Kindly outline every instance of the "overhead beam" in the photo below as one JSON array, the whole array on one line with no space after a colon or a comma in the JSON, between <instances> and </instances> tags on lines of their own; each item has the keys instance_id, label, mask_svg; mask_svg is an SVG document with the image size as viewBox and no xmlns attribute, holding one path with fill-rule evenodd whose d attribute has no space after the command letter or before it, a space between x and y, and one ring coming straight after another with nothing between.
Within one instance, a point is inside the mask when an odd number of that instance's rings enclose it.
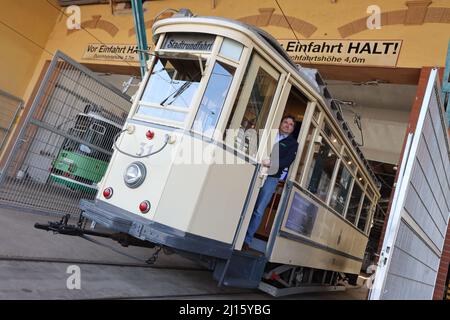
<instances>
[{"instance_id":1,"label":"overhead beam","mask_svg":"<svg viewBox=\"0 0 450 320\"><path fill-rule=\"evenodd\" d=\"M447 116L447 120L448 120L450 124L450 41L449 41L446 59L446 65L443 78L442 85L443 98L444 102L444 106L446 109Z\"/></svg>"},{"instance_id":2,"label":"overhead beam","mask_svg":"<svg viewBox=\"0 0 450 320\"><path fill-rule=\"evenodd\" d=\"M384 67L341 66L331 65L309 64L303 64L301 66L318 69L320 73L325 80L337 80L357 82L364 82L376 80L381 80L387 83L396 84L404 84L417 85L419 80L420 72L420 68Z\"/></svg>"},{"instance_id":3,"label":"overhead beam","mask_svg":"<svg viewBox=\"0 0 450 320\"><path fill-rule=\"evenodd\" d=\"M131 0L133 14L137 40L138 48L140 51L138 52L140 63L141 74L142 78L143 78L147 70L146 62L148 59L148 54L144 51L148 51L148 47L146 33L143 10L142 0Z\"/></svg>"}]
</instances>

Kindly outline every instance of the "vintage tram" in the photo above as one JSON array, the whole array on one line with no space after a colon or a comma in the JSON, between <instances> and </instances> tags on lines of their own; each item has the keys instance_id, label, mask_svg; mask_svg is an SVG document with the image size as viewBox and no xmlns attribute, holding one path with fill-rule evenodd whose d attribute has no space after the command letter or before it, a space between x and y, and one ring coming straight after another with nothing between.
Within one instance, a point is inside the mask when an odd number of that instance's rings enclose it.
<instances>
[{"instance_id":1,"label":"vintage tram","mask_svg":"<svg viewBox=\"0 0 450 320\"><path fill-rule=\"evenodd\" d=\"M157 21L153 28L155 48L148 66L149 70L142 82L122 131L116 137L114 152L105 174L99 184L99 190L95 201L82 201L80 205L85 217L110 229L207 263L219 284L238 287L259 288L274 295L278 295L322 288L335 288L338 274L359 274L379 193L376 179L343 118L338 102L334 101L317 71L300 67L293 63L276 41L264 31L236 21L215 17L197 17L184 10L172 17ZM268 175L260 161L270 155L276 130L282 117L287 114L294 115L299 125L297 136L299 145L296 159L289 169L286 181L280 182L252 245L253 251L241 250L259 189ZM199 153L203 161L194 161Z\"/></svg>"},{"instance_id":2,"label":"vintage tram","mask_svg":"<svg viewBox=\"0 0 450 320\"><path fill-rule=\"evenodd\" d=\"M71 137L64 140L56 158L53 160L49 179L54 182L74 190L78 190L85 193L94 194L98 191L97 184L105 174L110 158L109 154L112 150L114 136L121 131L124 119L120 119L116 116L112 116L96 106L87 105L84 111L76 115L68 132Z\"/></svg>"}]
</instances>

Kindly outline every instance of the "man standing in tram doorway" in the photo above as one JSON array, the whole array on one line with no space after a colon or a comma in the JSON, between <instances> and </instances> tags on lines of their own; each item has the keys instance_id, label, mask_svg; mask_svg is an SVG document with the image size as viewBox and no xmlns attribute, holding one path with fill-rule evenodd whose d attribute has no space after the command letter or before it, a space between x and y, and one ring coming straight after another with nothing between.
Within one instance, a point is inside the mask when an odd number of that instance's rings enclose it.
<instances>
[{"instance_id":1,"label":"man standing in tram doorway","mask_svg":"<svg viewBox=\"0 0 450 320\"><path fill-rule=\"evenodd\" d=\"M265 182L258 195L246 235L243 247L243 250L248 250L253 239L255 233L258 229L265 211L277 186L279 181L285 179L287 175L287 171L289 167L295 159L298 147L298 143L292 135L295 128L295 117L288 115L282 118L271 154L271 160L262 160L262 165L269 168L269 173L274 173L267 177Z\"/></svg>"}]
</instances>

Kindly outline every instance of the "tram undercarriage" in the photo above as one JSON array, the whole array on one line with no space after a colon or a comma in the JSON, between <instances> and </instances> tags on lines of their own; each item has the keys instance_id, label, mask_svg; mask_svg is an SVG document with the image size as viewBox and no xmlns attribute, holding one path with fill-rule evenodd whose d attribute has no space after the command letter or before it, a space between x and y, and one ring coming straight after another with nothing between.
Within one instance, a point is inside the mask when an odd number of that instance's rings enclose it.
<instances>
[{"instance_id":1,"label":"tram undercarriage","mask_svg":"<svg viewBox=\"0 0 450 320\"><path fill-rule=\"evenodd\" d=\"M159 243L154 243L147 240L138 238L109 226L113 230L119 232L105 232L91 230L98 220L91 222L91 228L86 228L88 220L81 214L77 224L69 224L70 215L65 215L61 220L44 224L35 223L35 228L64 235L84 237L89 241L89 236L93 237L110 238L125 247L134 246L155 249L154 253L144 262L154 265L161 250L166 254L176 253L184 257L194 261L213 272L213 277L217 280L219 285L245 288L258 289L274 297L281 297L295 294L347 290L344 281L348 279L345 274L337 272L297 266L270 263L262 253L255 250L249 251L232 251L229 259L223 259L171 248Z\"/></svg>"}]
</instances>

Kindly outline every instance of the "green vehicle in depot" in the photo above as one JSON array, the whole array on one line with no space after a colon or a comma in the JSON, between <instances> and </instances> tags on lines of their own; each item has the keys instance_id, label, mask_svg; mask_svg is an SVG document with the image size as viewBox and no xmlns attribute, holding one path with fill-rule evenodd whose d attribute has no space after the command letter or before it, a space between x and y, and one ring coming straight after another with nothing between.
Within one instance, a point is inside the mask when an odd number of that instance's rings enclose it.
<instances>
[{"instance_id":1,"label":"green vehicle in depot","mask_svg":"<svg viewBox=\"0 0 450 320\"><path fill-rule=\"evenodd\" d=\"M102 178L106 171L112 150L114 137L121 131L121 124L110 120L103 116L98 112L89 112L76 115L74 126L69 129L69 135L74 137L75 139L66 138L63 142L62 146L56 158L52 163L50 178L54 182L65 186L71 189L87 193L97 193L97 184Z\"/></svg>"}]
</instances>

